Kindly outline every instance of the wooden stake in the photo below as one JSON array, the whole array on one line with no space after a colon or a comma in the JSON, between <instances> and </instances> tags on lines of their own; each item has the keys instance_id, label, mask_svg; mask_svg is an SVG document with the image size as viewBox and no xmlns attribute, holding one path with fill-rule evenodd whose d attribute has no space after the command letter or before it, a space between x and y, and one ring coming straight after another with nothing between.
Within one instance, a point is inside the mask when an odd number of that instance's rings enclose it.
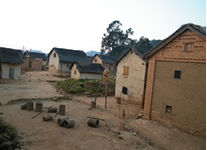
<instances>
[{"instance_id":1,"label":"wooden stake","mask_svg":"<svg viewBox=\"0 0 207 150\"><path fill-rule=\"evenodd\" d=\"M105 86L105 109L107 109L107 94L108 86L106 81Z\"/></svg>"},{"instance_id":2,"label":"wooden stake","mask_svg":"<svg viewBox=\"0 0 207 150\"><path fill-rule=\"evenodd\" d=\"M95 100L94 99L95 103L98 95L98 93L100 88L102 84L103 79L102 77L100 84L99 82L99 86L96 93Z\"/></svg>"}]
</instances>

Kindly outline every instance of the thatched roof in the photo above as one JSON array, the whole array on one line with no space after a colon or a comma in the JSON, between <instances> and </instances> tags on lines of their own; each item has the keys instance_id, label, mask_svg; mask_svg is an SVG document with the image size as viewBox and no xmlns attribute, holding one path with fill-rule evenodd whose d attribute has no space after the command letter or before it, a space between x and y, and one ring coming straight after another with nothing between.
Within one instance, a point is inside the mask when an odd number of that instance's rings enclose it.
<instances>
[{"instance_id":1,"label":"thatched roof","mask_svg":"<svg viewBox=\"0 0 207 150\"><path fill-rule=\"evenodd\" d=\"M131 51L132 51L138 56L142 59L142 54L137 50L133 48L128 48L130 49L125 50L120 56L114 63L116 66L127 54Z\"/></svg>"},{"instance_id":2,"label":"thatched roof","mask_svg":"<svg viewBox=\"0 0 207 150\"><path fill-rule=\"evenodd\" d=\"M21 50L17 50L8 48L0 47L0 61L1 63L16 64L20 64L24 62L22 58L22 52Z\"/></svg>"},{"instance_id":3,"label":"thatched roof","mask_svg":"<svg viewBox=\"0 0 207 150\"><path fill-rule=\"evenodd\" d=\"M165 39L163 40L154 47L148 51L143 55L143 58L147 59L153 55L162 48L178 36L185 31L189 29L190 30L196 33L203 38L206 39L206 32L205 28L198 25L196 25L191 23L189 24L185 24L183 25L171 35Z\"/></svg>"},{"instance_id":4,"label":"thatched roof","mask_svg":"<svg viewBox=\"0 0 207 150\"><path fill-rule=\"evenodd\" d=\"M30 59L40 58L41 59L44 61L48 60L47 59L46 54L44 53L32 52L26 51L24 54L25 58L27 56L29 56Z\"/></svg>"},{"instance_id":5,"label":"thatched roof","mask_svg":"<svg viewBox=\"0 0 207 150\"><path fill-rule=\"evenodd\" d=\"M93 56L93 60L97 55L104 63L113 64L114 62L115 60L116 62L116 57L111 56L107 55L103 55L97 54Z\"/></svg>"},{"instance_id":6,"label":"thatched roof","mask_svg":"<svg viewBox=\"0 0 207 150\"><path fill-rule=\"evenodd\" d=\"M102 74L104 70L104 69L101 64L94 64L92 63L88 64L78 63L73 63L70 68L70 70L71 70L74 64L78 65L77 66L77 68L80 73L89 73L98 74Z\"/></svg>"},{"instance_id":7,"label":"thatched roof","mask_svg":"<svg viewBox=\"0 0 207 150\"><path fill-rule=\"evenodd\" d=\"M53 50L56 51L57 55L58 53L59 61L62 62L70 63L77 62L85 62L89 63L91 59L90 57L86 55L84 51L76 50L68 49L58 48L54 47L49 54L48 57L50 57L50 55Z\"/></svg>"}]
</instances>

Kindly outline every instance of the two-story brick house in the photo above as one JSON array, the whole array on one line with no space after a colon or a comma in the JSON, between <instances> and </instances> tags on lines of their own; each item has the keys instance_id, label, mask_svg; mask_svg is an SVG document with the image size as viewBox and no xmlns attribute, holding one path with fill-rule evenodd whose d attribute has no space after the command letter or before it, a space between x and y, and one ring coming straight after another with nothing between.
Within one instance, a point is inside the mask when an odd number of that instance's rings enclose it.
<instances>
[{"instance_id":1,"label":"two-story brick house","mask_svg":"<svg viewBox=\"0 0 207 150\"><path fill-rule=\"evenodd\" d=\"M194 134L197 135L205 136L206 120L206 33L205 29L197 25L191 24L187 24L182 26L175 32L145 54L144 58L149 60L147 78L145 99L144 110L144 118L146 118L159 121L159 122L177 127Z\"/></svg>"}]
</instances>

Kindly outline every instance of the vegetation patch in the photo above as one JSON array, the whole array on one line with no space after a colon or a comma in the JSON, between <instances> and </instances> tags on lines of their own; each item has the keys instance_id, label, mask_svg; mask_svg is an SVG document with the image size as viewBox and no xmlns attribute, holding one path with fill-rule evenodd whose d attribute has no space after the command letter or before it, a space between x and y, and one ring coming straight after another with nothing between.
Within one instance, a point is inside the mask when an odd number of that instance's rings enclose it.
<instances>
[{"instance_id":1,"label":"vegetation patch","mask_svg":"<svg viewBox=\"0 0 207 150\"><path fill-rule=\"evenodd\" d=\"M0 118L0 149L5 150L3 149L8 150L12 150L18 148L20 148L19 142L16 136L17 134L17 133L16 129L11 126L7 124Z\"/></svg>"},{"instance_id":2,"label":"vegetation patch","mask_svg":"<svg viewBox=\"0 0 207 150\"><path fill-rule=\"evenodd\" d=\"M90 94L95 95L99 86L101 82L101 80L89 79L78 79L80 80L68 79L70 80L61 81L56 84L68 93L73 94L79 94L92 93ZM108 95L114 95L115 89L115 81L116 80L112 79L107 83L108 87ZM98 95L101 95L105 94L105 83L102 82L101 86L99 90Z\"/></svg>"}]
</instances>

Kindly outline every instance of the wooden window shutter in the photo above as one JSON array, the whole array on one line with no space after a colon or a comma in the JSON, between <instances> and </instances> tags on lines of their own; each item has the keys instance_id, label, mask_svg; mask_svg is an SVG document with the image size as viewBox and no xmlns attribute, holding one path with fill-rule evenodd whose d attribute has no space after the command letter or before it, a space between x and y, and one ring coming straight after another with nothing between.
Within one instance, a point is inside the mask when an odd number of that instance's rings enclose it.
<instances>
[{"instance_id":1,"label":"wooden window shutter","mask_svg":"<svg viewBox=\"0 0 207 150\"><path fill-rule=\"evenodd\" d=\"M129 73L129 67L124 66L124 75L128 75Z\"/></svg>"}]
</instances>

